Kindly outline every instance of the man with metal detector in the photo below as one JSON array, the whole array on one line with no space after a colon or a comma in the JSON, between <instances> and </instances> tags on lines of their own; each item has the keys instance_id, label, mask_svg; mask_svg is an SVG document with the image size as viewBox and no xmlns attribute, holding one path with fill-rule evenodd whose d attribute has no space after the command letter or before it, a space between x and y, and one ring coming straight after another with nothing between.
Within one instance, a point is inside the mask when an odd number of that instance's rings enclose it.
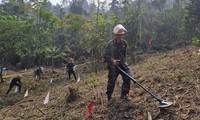
<instances>
[{"instance_id":1,"label":"man with metal detector","mask_svg":"<svg viewBox=\"0 0 200 120\"><path fill-rule=\"evenodd\" d=\"M109 103L112 98L112 95L114 90L115 84L116 81L119 74L122 76L123 82L122 86L121 87L121 97L119 98L126 100L126 101L130 101L131 99L127 96L129 92L130 88L130 78L128 77L120 71L117 67L117 66L124 70L126 73L130 74L129 68L128 68L125 57L126 57L127 42L123 39L123 36L126 30L121 24L119 24L114 27L113 31L115 35L114 39L113 39L110 41L108 43L105 50L104 57L105 61L107 62L108 76L107 90L106 95L107 93L107 99Z\"/></svg>"},{"instance_id":2,"label":"man with metal detector","mask_svg":"<svg viewBox=\"0 0 200 120\"><path fill-rule=\"evenodd\" d=\"M108 77L107 92L106 92L108 100L108 103L110 103L114 89L116 80L119 74L121 74L123 81L123 83L121 89L121 99L126 99L124 100L130 101L130 98L126 95L129 93L130 87L130 82L131 80L136 84L138 85L144 90L148 93L159 102L159 108L166 108L171 106L174 104L171 102L166 102L162 100L149 91L141 84L136 80L130 76L130 72L128 67L126 63L126 58L125 60L126 54L127 42L123 39L122 38L126 30L121 24L119 24L115 26L113 31L116 37L107 44L104 56L106 63L107 61L108 67L107 66L109 73L108 72Z\"/></svg>"}]
</instances>

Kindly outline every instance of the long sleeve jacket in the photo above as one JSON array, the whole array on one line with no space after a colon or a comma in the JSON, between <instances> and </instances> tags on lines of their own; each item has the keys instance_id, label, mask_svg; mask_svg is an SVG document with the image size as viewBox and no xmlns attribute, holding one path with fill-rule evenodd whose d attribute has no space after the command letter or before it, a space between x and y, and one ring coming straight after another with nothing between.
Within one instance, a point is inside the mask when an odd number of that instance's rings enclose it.
<instances>
[{"instance_id":1,"label":"long sleeve jacket","mask_svg":"<svg viewBox=\"0 0 200 120\"><path fill-rule=\"evenodd\" d=\"M105 49L104 58L108 65L109 66L113 66L113 60L120 60L120 63L126 70L128 67L126 63L126 56L127 42L123 39L118 43L113 40L109 41Z\"/></svg>"},{"instance_id":2,"label":"long sleeve jacket","mask_svg":"<svg viewBox=\"0 0 200 120\"><path fill-rule=\"evenodd\" d=\"M67 68L68 72L73 72L74 70L74 68L75 64L73 63L68 63Z\"/></svg>"},{"instance_id":3,"label":"long sleeve jacket","mask_svg":"<svg viewBox=\"0 0 200 120\"><path fill-rule=\"evenodd\" d=\"M20 78L16 77L12 79L11 82L13 84L17 83L22 84Z\"/></svg>"}]
</instances>

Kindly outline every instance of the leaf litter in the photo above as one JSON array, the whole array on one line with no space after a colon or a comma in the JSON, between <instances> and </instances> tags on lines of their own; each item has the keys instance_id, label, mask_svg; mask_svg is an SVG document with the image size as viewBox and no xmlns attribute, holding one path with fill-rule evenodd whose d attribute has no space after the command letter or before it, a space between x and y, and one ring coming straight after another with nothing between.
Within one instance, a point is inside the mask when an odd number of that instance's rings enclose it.
<instances>
[{"instance_id":1,"label":"leaf litter","mask_svg":"<svg viewBox=\"0 0 200 120\"><path fill-rule=\"evenodd\" d=\"M131 75L136 79L150 91L161 98L166 101L170 101L174 103L172 107L165 109L159 109L157 101L135 84L131 83L131 88L129 96L132 98L131 102L127 102L120 99L120 89L122 81L120 76L118 79L113 96L113 105L108 107L105 92L106 92L107 72L105 69L97 74L93 73L88 74L80 73L82 77L80 82L66 80L68 75L63 74L63 69L55 69L56 73L53 77L50 68L46 68L45 73L42 80L36 82L38 88L42 86L45 90L37 91L29 91L29 96L20 100L15 102L14 104L5 106L0 109L1 117L0 119L5 120L26 119L33 120L37 119L42 120L50 119L54 120L99 120L142 120L147 119L151 114L152 120L198 120L200 117L200 72L199 65L200 67L200 62L196 54L192 53L198 50L198 48L192 47L187 47L185 48L181 48L163 53L141 55L140 57L145 57L139 63L130 66ZM34 84L35 81L31 71L26 73L25 78L33 81L28 83ZM49 90L51 91L49 104L44 105L43 102L46 95ZM94 106L92 110L92 116L88 116L87 107L94 100ZM50 78L58 79L58 82L52 84L47 87L44 87L49 81ZM9 84L1 85L1 91L6 91ZM6 99L2 97L0 99L3 103ZM10 96L16 96L13 92Z\"/></svg>"}]
</instances>

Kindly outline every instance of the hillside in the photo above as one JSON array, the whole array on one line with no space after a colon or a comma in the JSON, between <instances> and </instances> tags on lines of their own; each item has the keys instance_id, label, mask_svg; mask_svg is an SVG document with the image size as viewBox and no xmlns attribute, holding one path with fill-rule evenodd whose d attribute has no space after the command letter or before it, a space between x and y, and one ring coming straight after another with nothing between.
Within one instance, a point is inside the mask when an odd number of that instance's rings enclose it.
<instances>
[{"instance_id":1,"label":"hillside","mask_svg":"<svg viewBox=\"0 0 200 120\"><path fill-rule=\"evenodd\" d=\"M81 80L77 82L73 80L69 81L64 73L64 68L60 69L45 68L44 70L44 74L41 80L35 80L33 73L33 69L21 72L24 76L22 81L29 90L29 96L23 98L26 89L22 87L23 93L13 93L14 89L7 97L3 96L8 88L8 82L12 74L16 74L16 71L9 71L7 76L4 76L6 82L0 85L0 104L1 108L0 111L1 115L0 120L79 120L121 120L125 119L132 120L146 120L148 117L148 113L150 113L153 119L160 120L198 120L200 116L200 60L198 59L197 52L199 48L191 47L181 48L163 53L140 55L141 60L139 63L130 66L131 75L136 79L150 91L164 100L174 102L172 107L165 109L159 109L154 98L153 98L142 89L132 82L131 86L130 97L132 98L132 102L126 102L120 99L120 95L121 77L119 77L115 89L113 96L114 98L114 105L107 108L106 94L105 96L107 77L107 70L102 71L97 74L93 73L88 74L79 72ZM94 102L94 106L92 110L92 115L88 116L87 107L91 102ZM48 91L50 94L50 101L46 106L43 103ZM54 82L49 84L51 78L53 78Z\"/></svg>"}]
</instances>

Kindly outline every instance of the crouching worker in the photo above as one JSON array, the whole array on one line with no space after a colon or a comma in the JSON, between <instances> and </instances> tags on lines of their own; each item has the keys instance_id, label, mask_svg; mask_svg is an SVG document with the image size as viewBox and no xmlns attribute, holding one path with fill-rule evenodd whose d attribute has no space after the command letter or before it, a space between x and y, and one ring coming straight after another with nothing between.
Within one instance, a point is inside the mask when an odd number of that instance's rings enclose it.
<instances>
[{"instance_id":1,"label":"crouching worker","mask_svg":"<svg viewBox=\"0 0 200 120\"><path fill-rule=\"evenodd\" d=\"M3 69L2 67L0 71L1 75L6 75L8 70L6 67L3 67Z\"/></svg>"},{"instance_id":2,"label":"crouching worker","mask_svg":"<svg viewBox=\"0 0 200 120\"><path fill-rule=\"evenodd\" d=\"M74 76L75 81L77 78L75 72L75 66L73 58L70 58L69 63L67 65L67 69L69 80L71 79L71 74L75 75Z\"/></svg>"},{"instance_id":3,"label":"crouching worker","mask_svg":"<svg viewBox=\"0 0 200 120\"><path fill-rule=\"evenodd\" d=\"M0 70L0 83L3 83L4 82L3 78L4 77L2 76L7 74L7 71L8 69L4 67L3 66Z\"/></svg>"},{"instance_id":4,"label":"crouching worker","mask_svg":"<svg viewBox=\"0 0 200 120\"><path fill-rule=\"evenodd\" d=\"M8 94L12 89L14 86L18 86L19 90L20 93L21 91L22 82L21 84L22 74L18 74L16 77L12 78L11 82L10 83L9 88L6 94L7 96Z\"/></svg>"},{"instance_id":5,"label":"crouching worker","mask_svg":"<svg viewBox=\"0 0 200 120\"><path fill-rule=\"evenodd\" d=\"M34 70L34 75L37 80L38 77L40 81L41 76L43 73L42 69L43 71L43 67L40 67Z\"/></svg>"}]
</instances>

